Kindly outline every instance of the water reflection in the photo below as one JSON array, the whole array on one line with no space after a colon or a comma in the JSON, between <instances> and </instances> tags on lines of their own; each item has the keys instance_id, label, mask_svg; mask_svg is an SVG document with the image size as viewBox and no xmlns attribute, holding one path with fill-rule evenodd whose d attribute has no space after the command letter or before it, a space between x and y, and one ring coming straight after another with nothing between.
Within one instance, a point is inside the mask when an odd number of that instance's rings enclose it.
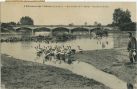
<instances>
[{"instance_id":1,"label":"water reflection","mask_svg":"<svg viewBox=\"0 0 137 89\"><path fill-rule=\"evenodd\" d=\"M111 37L105 37L101 39L96 39L82 38L69 41L65 42L60 42L56 43L56 42L51 43L39 42L35 43L37 42L23 42L7 43L2 43L1 46L1 51L2 53L10 55L16 58L27 60L33 61L36 57L36 52L35 47L40 46L42 48L46 47L47 46L53 46L53 47L57 45L60 46L71 46L72 48L77 50L79 45L83 50L92 50L107 49L113 48L113 38Z\"/></svg>"}]
</instances>

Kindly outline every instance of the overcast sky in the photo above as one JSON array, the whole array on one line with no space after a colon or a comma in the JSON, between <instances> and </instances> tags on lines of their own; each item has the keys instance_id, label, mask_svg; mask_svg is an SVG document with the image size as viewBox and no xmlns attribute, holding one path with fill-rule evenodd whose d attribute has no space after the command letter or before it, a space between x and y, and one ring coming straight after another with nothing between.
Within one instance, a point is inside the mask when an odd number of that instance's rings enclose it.
<instances>
[{"instance_id":1,"label":"overcast sky","mask_svg":"<svg viewBox=\"0 0 137 89\"><path fill-rule=\"evenodd\" d=\"M112 23L112 19L114 10L116 8L120 8L124 10L128 9L131 13L131 17L132 21L136 22L136 4L127 2L127 3L106 3L85 3L45 3L35 2L31 3L15 2L9 2L5 3L1 3L1 21L4 22L9 22L11 21L18 22L19 20L22 16L29 16L34 20L34 24L37 25L66 25L70 23L73 23L77 25L81 25L85 23L83 22L87 22L88 25L92 25L95 21L99 22L104 25ZM50 7L44 7L46 6L52 6ZM25 7L27 5L30 7ZM40 6L42 7L37 7ZM54 7L57 6L59 7ZM66 7L67 6L69 7ZM82 7L79 7L80 6Z\"/></svg>"}]
</instances>

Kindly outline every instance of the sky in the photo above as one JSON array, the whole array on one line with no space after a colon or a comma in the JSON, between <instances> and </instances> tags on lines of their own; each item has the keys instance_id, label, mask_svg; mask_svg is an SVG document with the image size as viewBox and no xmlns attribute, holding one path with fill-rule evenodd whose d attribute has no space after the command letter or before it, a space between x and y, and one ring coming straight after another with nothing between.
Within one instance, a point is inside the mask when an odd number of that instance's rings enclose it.
<instances>
[{"instance_id":1,"label":"sky","mask_svg":"<svg viewBox=\"0 0 137 89\"><path fill-rule=\"evenodd\" d=\"M21 2L7 2L5 3L1 3L0 6L1 18L1 22L12 22L10 21L18 22L22 16L28 16L30 17L34 20L34 24L37 25L67 25L71 23L75 24L76 25L83 25L86 21L88 25L93 25L95 21L96 21L102 24L103 25L111 24L113 20L113 15L114 9L119 8L123 9L124 10L128 9L131 13L131 17L132 21L136 22L136 3L134 2L112 2L108 3L103 2L97 3L98 2L78 3L59 3L51 2L53 3L39 2L29 2L25 3Z\"/></svg>"}]
</instances>

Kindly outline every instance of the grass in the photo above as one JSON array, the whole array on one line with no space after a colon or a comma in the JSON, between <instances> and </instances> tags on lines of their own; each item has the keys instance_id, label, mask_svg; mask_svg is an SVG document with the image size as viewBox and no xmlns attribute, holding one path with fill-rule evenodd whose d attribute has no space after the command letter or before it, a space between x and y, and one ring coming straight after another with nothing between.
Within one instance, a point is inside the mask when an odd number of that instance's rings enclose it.
<instances>
[{"instance_id":1,"label":"grass","mask_svg":"<svg viewBox=\"0 0 137 89\"><path fill-rule=\"evenodd\" d=\"M127 82L129 82L133 83L137 82L137 81L135 81L137 74L137 70L136 72L137 66L137 64L133 64L129 63L128 54L129 53L125 50L119 49L106 49L102 50L98 50L90 51L86 51L82 54L79 53L74 57L81 61L83 61L90 64L103 71L114 75L123 80Z\"/></svg>"},{"instance_id":2,"label":"grass","mask_svg":"<svg viewBox=\"0 0 137 89\"><path fill-rule=\"evenodd\" d=\"M109 89L109 88L102 84L94 80L90 79L88 79L84 77L74 74L71 72L67 70L62 69L50 66L49 66L42 64L31 62L20 60L10 57L6 55L2 55L1 58L2 67L1 70L1 83L5 85L6 89Z\"/></svg>"}]
</instances>

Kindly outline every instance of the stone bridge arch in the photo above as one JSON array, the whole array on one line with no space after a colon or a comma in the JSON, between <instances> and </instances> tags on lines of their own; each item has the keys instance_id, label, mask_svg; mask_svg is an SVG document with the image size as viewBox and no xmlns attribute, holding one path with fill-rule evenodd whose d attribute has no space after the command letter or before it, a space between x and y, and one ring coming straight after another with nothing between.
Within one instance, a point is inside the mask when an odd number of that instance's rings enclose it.
<instances>
[{"instance_id":1,"label":"stone bridge arch","mask_svg":"<svg viewBox=\"0 0 137 89\"><path fill-rule=\"evenodd\" d=\"M34 29L34 36L49 36L51 33L51 29L50 29L46 27L42 27Z\"/></svg>"},{"instance_id":2,"label":"stone bridge arch","mask_svg":"<svg viewBox=\"0 0 137 89\"><path fill-rule=\"evenodd\" d=\"M19 27L21 28L17 28L16 31L16 32L21 33L28 34L32 34L33 30L33 29L25 27Z\"/></svg>"},{"instance_id":3,"label":"stone bridge arch","mask_svg":"<svg viewBox=\"0 0 137 89\"><path fill-rule=\"evenodd\" d=\"M53 29L52 28L52 33L53 35L58 34L69 33L70 31L70 29L63 27L58 27Z\"/></svg>"},{"instance_id":4,"label":"stone bridge arch","mask_svg":"<svg viewBox=\"0 0 137 89\"><path fill-rule=\"evenodd\" d=\"M44 27L40 27L42 28L37 28L33 30L35 32L33 33L38 32L46 32L44 31L49 32L51 31L51 29Z\"/></svg>"},{"instance_id":5,"label":"stone bridge arch","mask_svg":"<svg viewBox=\"0 0 137 89\"><path fill-rule=\"evenodd\" d=\"M71 33L76 34L89 34L90 30L86 28L80 27L76 27L78 28L71 29Z\"/></svg>"},{"instance_id":6,"label":"stone bridge arch","mask_svg":"<svg viewBox=\"0 0 137 89\"><path fill-rule=\"evenodd\" d=\"M89 30L92 32L95 32L103 29L99 28L101 27L97 27Z\"/></svg>"}]
</instances>

